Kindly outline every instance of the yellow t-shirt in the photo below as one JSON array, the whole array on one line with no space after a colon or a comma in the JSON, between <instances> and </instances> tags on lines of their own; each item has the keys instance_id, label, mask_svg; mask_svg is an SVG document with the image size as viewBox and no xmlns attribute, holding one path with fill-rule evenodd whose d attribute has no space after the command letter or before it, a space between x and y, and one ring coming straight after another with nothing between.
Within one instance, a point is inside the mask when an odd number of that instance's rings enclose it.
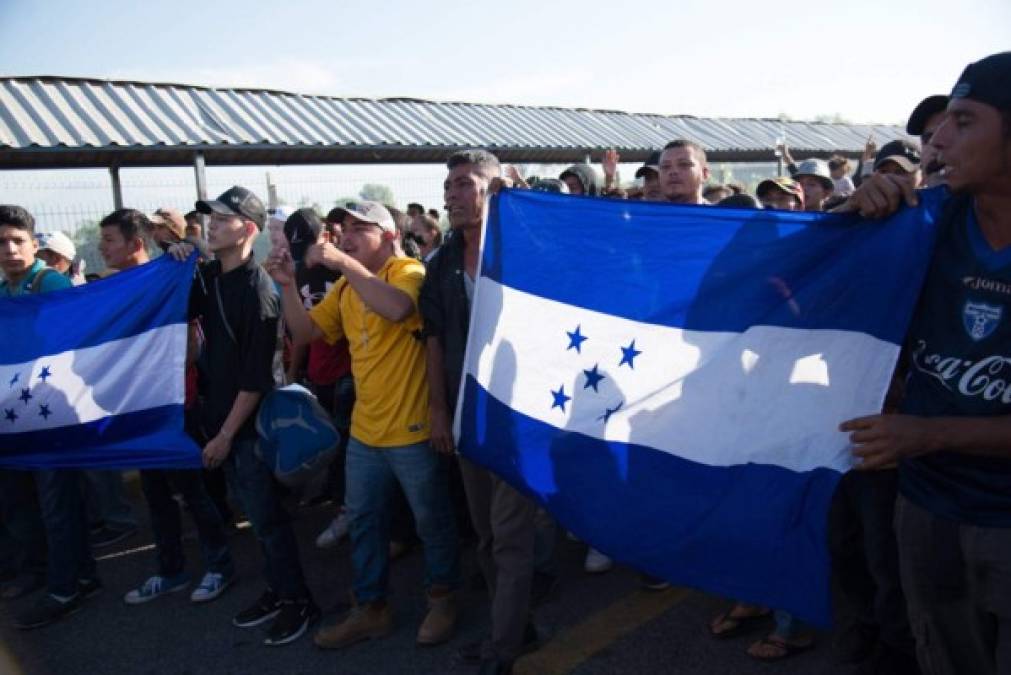
<instances>
[{"instance_id":1,"label":"yellow t-shirt","mask_svg":"<svg viewBox=\"0 0 1011 675\"><path fill-rule=\"evenodd\" d=\"M408 294L415 303L415 310L411 317L400 323L391 322L370 310L345 278L340 279L319 304L310 310L311 318L321 330L327 342L333 345L344 336L348 339L356 397L351 423L351 434L364 444L380 447L402 446L429 440L428 393L424 344L412 334L421 329L422 321L417 309L417 301L425 273L424 265L412 258L391 256L375 276Z\"/></svg>"}]
</instances>

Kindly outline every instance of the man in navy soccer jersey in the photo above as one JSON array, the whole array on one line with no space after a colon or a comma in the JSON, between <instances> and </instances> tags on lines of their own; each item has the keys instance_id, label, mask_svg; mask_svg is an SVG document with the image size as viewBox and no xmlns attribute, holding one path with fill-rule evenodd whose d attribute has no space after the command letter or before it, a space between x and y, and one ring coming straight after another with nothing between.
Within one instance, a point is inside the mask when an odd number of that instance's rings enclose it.
<instances>
[{"instance_id":1,"label":"man in navy soccer jersey","mask_svg":"<svg viewBox=\"0 0 1011 675\"><path fill-rule=\"evenodd\" d=\"M895 520L903 588L906 593L919 664L924 673L1011 673L1011 52L1003 52L969 65L952 91L946 115L930 141L951 192L940 215L937 246L907 338L908 376L900 414L870 416L844 422L840 428L851 433L860 469L872 469L899 461L899 492ZM902 193L914 201L908 184L884 176L876 177L850 201L863 215L882 215L895 209Z\"/></svg>"}]
</instances>

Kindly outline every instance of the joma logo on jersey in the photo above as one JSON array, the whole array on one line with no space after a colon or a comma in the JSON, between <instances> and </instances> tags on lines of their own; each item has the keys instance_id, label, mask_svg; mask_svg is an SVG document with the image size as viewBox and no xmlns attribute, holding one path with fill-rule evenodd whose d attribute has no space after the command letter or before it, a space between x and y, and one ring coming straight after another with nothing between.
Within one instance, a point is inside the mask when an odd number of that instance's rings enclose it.
<instances>
[{"instance_id":1,"label":"joma logo on jersey","mask_svg":"<svg viewBox=\"0 0 1011 675\"><path fill-rule=\"evenodd\" d=\"M984 303L967 301L963 309L963 324L969 335L975 341L983 340L994 332L1001 320L1004 307Z\"/></svg>"}]
</instances>

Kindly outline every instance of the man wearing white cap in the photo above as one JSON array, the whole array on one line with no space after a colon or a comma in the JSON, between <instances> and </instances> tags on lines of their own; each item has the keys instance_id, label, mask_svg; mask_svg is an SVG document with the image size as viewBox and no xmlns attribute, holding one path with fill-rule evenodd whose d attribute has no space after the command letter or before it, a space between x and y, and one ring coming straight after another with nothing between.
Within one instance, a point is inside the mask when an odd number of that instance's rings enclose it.
<instances>
[{"instance_id":1,"label":"man wearing white cap","mask_svg":"<svg viewBox=\"0 0 1011 675\"><path fill-rule=\"evenodd\" d=\"M45 262L47 266L58 271L68 277L74 285L84 284L84 278L80 271L74 268L74 261L76 257L76 249L72 241L63 232L37 233L38 246L37 256Z\"/></svg>"}]
</instances>

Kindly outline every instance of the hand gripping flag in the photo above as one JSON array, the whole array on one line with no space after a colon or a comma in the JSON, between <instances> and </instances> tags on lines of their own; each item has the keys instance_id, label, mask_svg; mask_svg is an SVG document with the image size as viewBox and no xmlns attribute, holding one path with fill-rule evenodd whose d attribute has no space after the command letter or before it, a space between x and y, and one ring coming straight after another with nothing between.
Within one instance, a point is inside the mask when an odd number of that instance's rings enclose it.
<instances>
[{"instance_id":1,"label":"hand gripping flag","mask_svg":"<svg viewBox=\"0 0 1011 675\"><path fill-rule=\"evenodd\" d=\"M0 466L27 469L71 467L78 468L199 468L200 450L183 431L184 377L187 340L187 306L196 257L183 264L164 255L159 259L94 283L57 292L0 299L0 331L4 337L0 355Z\"/></svg>"},{"instance_id":2,"label":"hand gripping flag","mask_svg":"<svg viewBox=\"0 0 1011 675\"><path fill-rule=\"evenodd\" d=\"M642 571L725 596L786 610L825 626L830 619L827 513L836 482L853 463L847 438L837 427L843 420L880 411L933 247L937 193L924 195L920 208L903 211L886 222L867 222L845 216L643 203L554 195L529 191L504 191L491 205L472 316L456 429L461 453L496 473L546 507L562 525L603 552Z\"/></svg>"}]
</instances>

